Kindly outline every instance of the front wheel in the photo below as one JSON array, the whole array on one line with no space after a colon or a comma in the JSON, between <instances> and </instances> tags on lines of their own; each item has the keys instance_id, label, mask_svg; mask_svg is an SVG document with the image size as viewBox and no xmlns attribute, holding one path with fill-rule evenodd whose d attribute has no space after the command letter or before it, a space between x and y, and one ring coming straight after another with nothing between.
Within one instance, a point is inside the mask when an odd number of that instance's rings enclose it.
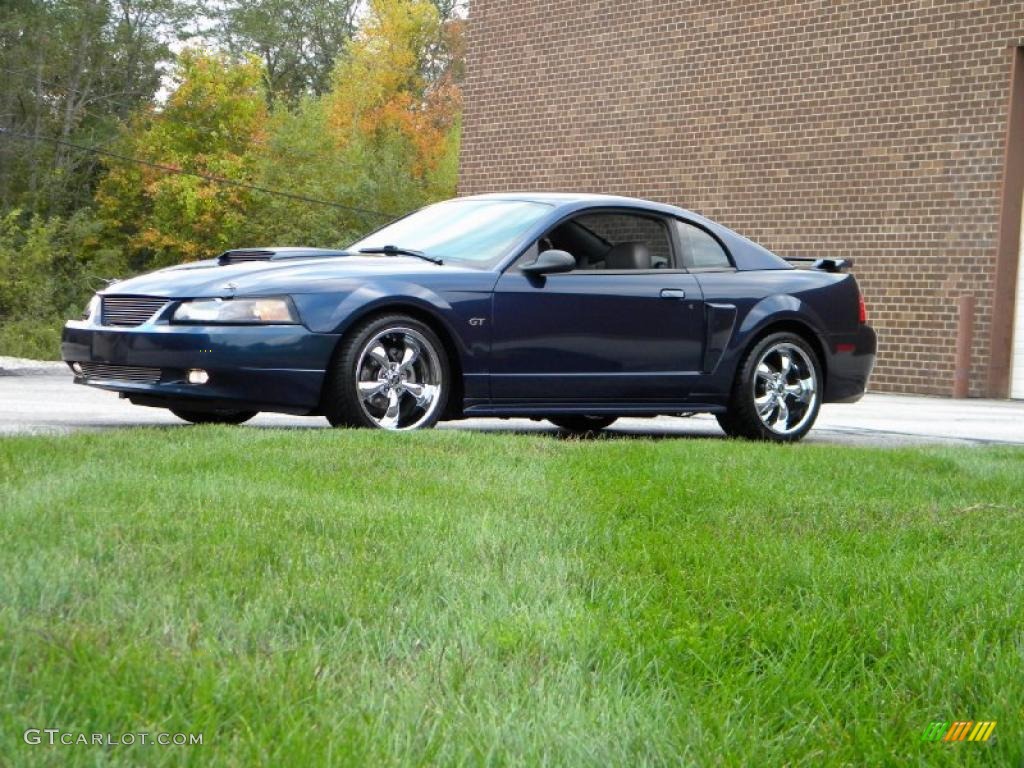
<instances>
[{"instance_id":1,"label":"front wheel","mask_svg":"<svg viewBox=\"0 0 1024 768\"><path fill-rule=\"evenodd\" d=\"M576 434L584 434L595 433L608 427L616 421L616 417L596 416L566 416L554 417L547 419L553 424L563 430Z\"/></svg>"},{"instance_id":2,"label":"front wheel","mask_svg":"<svg viewBox=\"0 0 1024 768\"><path fill-rule=\"evenodd\" d=\"M717 416L719 423L728 436L777 442L794 442L803 438L815 423L820 407L821 373L816 354L803 338L791 333L782 332L769 335L754 346L742 361L734 386L728 412Z\"/></svg>"},{"instance_id":3,"label":"front wheel","mask_svg":"<svg viewBox=\"0 0 1024 768\"><path fill-rule=\"evenodd\" d=\"M244 423L257 415L258 411L215 410L211 411L197 411L172 408L171 413L183 420L195 424L221 424L236 425Z\"/></svg>"},{"instance_id":4,"label":"front wheel","mask_svg":"<svg viewBox=\"0 0 1024 768\"><path fill-rule=\"evenodd\" d=\"M405 431L432 427L440 418L448 398L450 369L442 342L431 328L417 319L401 314L389 314L366 321L344 339L334 362L324 396L323 411L333 426L385 429L395 431Z\"/></svg>"}]
</instances>

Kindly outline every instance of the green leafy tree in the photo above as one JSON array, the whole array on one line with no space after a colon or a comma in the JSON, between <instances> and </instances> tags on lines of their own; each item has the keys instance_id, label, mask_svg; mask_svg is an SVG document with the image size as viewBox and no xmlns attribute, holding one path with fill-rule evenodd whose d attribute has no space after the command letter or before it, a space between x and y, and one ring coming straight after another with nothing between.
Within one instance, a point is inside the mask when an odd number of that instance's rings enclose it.
<instances>
[{"instance_id":1,"label":"green leafy tree","mask_svg":"<svg viewBox=\"0 0 1024 768\"><path fill-rule=\"evenodd\" d=\"M102 227L85 209L67 218L23 215L21 211L13 210L0 217L0 353L45 359L58 357L60 328L64 320L79 313L92 293L100 286L102 277L123 274L125 268L120 251L104 242Z\"/></svg>"},{"instance_id":2,"label":"green leafy tree","mask_svg":"<svg viewBox=\"0 0 1024 768\"><path fill-rule=\"evenodd\" d=\"M9 133L0 137L0 210L18 208L46 215L66 215L89 203L102 168L96 157L53 141L92 145L111 140L124 120L139 106L150 102L159 87L164 62L172 56L168 44L188 18L190 3L185 0L4 0L0 14L0 127Z\"/></svg>"},{"instance_id":3,"label":"green leafy tree","mask_svg":"<svg viewBox=\"0 0 1024 768\"><path fill-rule=\"evenodd\" d=\"M219 0L206 10L213 23L205 33L234 55L241 56L253 54L259 57L263 64L268 97L272 103L281 100L293 105L306 95L321 95L329 89L331 71L354 33L360 3L355 0Z\"/></svg>"}]
</instances>

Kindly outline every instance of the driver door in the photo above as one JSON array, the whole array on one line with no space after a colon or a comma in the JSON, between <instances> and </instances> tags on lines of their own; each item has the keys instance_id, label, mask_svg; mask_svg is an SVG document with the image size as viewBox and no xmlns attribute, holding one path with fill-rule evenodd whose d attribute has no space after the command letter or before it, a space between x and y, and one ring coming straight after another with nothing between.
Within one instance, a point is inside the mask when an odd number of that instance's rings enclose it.
<instances>
[{"instance_id":1,"label":"driver door","mask_svg":"<svg viewBox=\"0 0 1024 768\"><path fill-rule=\"evenodd\" d=\"M498 279L493 296L491 395L495 403L595 404L622 403L652 404L683 401L700 373L704 340L703 299L698 281L678 265L670 231L661 217L620 211L587 212L557 226L517 262L522 263L534 259L539 248L552 247L570 252L577 260L576 271L542 276L525 275L514 264Z\"/></svg>"}]
</instances>

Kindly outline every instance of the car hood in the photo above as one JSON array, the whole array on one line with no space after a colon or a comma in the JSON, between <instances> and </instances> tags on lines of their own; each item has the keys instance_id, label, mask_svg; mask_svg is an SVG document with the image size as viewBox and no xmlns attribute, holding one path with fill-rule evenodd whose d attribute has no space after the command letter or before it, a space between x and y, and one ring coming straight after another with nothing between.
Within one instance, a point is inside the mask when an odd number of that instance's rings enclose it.
<instances>
[{"instance_id":1,"label":"car hood","mask_svg":"<svg viewBox=\"0 0 1024 768\"><path fill-rule=\"evenodd\" d=\"M394 257L335 256L324 258L255 261L221 265L216 259L167 268L112 284L101 293L108 295L141 295L174 298L188 298L313 293L350 289L362 283L393 280L405 282L442 281L447 277L461 284L474 275L482 282L493 282L494 276L485 271L450 265L437 265L412 257Z\"/></svg>"}]
</instances>

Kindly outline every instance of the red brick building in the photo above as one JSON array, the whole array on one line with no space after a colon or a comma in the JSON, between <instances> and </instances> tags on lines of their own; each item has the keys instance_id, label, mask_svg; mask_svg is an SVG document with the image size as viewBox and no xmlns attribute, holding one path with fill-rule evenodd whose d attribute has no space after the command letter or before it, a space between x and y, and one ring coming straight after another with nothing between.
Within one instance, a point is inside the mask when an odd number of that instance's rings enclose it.
<instances>
[{"instance_id":1,"label":"red brick building","mask_svg":"<svg viewBox=\"0 0 1024 768\"><path fill-rule=\"evenodd\" d=\"M718 220L785 256L852 256L881 344L874 389L947 395L952 392L960 298L975 297L970 394L1024 397L1024 278L1018 282L1024 167L1024 0L861 0L853 2L826 0L471 0L460 192L467 194L499 190L578 190L633 195L677 204Z\"/></svg>"}]
</instances>

